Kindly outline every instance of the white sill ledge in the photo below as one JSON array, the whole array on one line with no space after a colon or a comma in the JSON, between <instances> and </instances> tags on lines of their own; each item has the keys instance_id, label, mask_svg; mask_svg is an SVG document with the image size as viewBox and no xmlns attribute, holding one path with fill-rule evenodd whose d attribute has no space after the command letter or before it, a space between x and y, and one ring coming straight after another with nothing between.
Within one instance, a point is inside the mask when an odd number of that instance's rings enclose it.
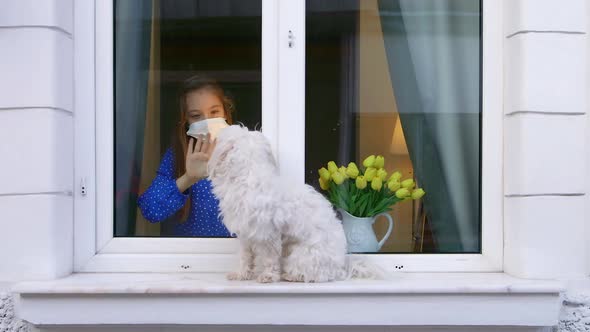
<instances>
[{"instance_id":1,"label":"white sill ledge","mask_svg":"<svg viewBox=\"0 0 590 332\"><path fill-rule=\"evenodd\" d=\"M502 273L398 273L386 280L354 280L320 284L279 283L273 284L258 284L254 282L229 282L220 274L178 273L174 274L114 273L79 273L55 281L26 282L15 285L13 291L18 294L17 307L19 317L36 325L157 324L226 324L337 325L358 325L443 326L466 325L519 326L551 326L556 324L560 306L560 293L564 288L558 281L518 279Z\"/></svg>"}]
</instances>

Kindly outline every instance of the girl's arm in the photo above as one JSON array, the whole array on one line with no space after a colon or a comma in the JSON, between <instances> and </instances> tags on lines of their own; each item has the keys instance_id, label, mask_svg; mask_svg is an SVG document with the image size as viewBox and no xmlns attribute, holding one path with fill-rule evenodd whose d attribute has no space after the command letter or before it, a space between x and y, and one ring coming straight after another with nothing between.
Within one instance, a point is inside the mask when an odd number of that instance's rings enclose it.
<instances>
[{"instance_id":1,"label":"girl's arm","mask_svg":"<svg viewBox=\"0 0 590 332\"><path fill-rule=\"evenodd\" d=\"M192 177L185 173L180 177L176 180L176 184L179 189L180 192L184 192L185 190L189 188L201 178L196 177Z\"/></svg>"},{"instance_id":2,"label":"girl's arm","mask_svg":"<svg viewBox=\"0 0 590 332\"><path fill-rule=\"evenodd\" d=\"M189 194L182 193L192 185L188 179L182 180L183 176L175 180L174 171L174 160L172 150L168 149L164 155L155 178L148 189L138 197L138 205L145 219L153 223L160 222L171 216L184 206ZM182 182L177 185L178 181Z\"/></svg>"}]
</instances>

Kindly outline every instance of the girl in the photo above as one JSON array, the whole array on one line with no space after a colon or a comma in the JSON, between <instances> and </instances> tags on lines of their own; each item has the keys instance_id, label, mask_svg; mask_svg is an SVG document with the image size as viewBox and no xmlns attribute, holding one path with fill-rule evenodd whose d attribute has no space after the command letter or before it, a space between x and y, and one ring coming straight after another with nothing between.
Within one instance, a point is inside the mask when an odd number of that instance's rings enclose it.
<instances>
[{"instance_id":1,"label":"girl","mask_svg":"<svg viewBox=\"0 0 590 332\"><path fill-rule=\"evenodd\" d=\"M181 221L175 226L174 235L179 236L220 236L227 237L231 236L219 217L218 201L211 191L211 183L206 177L208 160L214 146L209 141L209 136L197 139L185 135L191 123L212 118L225 118L228 123L232 124L233 101L225 95L223 90L219 84L213 80L199 76L193 76L184 82L179 98L180 106L180 120L177 125L172 142L172 147L165 152L155 178L148 189L138 199L138 205L144 217L152 223L160 222L177 213Z\"/></svg>"}]
</instances>

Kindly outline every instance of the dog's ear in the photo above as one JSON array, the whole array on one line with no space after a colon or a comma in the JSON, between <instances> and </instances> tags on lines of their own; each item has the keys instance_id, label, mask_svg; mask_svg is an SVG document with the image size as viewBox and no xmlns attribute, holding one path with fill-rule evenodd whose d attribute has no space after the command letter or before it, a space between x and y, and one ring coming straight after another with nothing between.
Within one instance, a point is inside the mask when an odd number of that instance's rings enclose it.
<instances>
[{"instance_id":1,"label":"dog's ear","mask_svg":"<svg viewBox=\"0 0 590 332\"><path fill-rule=\"evenodd\" d=\"M254 138L255 136L255 141L259 146L263 147L267 158L267 161L276 167L278 167L278 164L274 155L272 149L270 142L268 139L262 132L258 131L253 131L251 132L253 136Z\"/></svg>"},{"instance_id":2,"label":"dog's ear","mask_svg":"<svg viewBox=\"0 0 590 332\"><path fill-rule=\"evenodd\" d=\"M233 141L229 140L220 144L216 144L215 149L212 154L208 164L208 172L209 176L215 176L215 170L220 167L227 168L226 164L226 160L229 154L234 148Z\"/></svg>"},{"instance_id":3,"label":"dog's ear","mask_svg":"<svg viewBox=\"0 0 590 332\"><path fill-rule=\"evenodd\" d=\"M228 143L224 150L219 154L218 163L219 164L224 164L230 152L234 150L234 146L233 142L228 142Z\"/></svg>"}]
</instances>

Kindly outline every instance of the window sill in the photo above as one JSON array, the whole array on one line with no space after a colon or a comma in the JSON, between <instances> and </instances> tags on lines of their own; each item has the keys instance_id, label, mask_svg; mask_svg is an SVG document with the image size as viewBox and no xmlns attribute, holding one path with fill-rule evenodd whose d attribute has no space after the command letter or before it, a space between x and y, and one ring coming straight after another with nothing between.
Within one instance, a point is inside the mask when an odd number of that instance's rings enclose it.
<instances>
[{"instance_id":1,"label":"window sill","mask_svg":"<svg viewBox=\"0 0 590 332\"><path fill-rule=\"evenodd\" d=\"M17 306L20 317L36 325L155 324L237 324L342 325L386 325L423 326L444 325L549 326L557 324L562 286L558 281L518 279L502 273L398 273L386 280L354 280L322 284L302 284L290 283L260 284L253 282L229 282L220 274L208 274L184 273L170 274L76 273L60 280L18 283L12 290L18 294Z\"/></svg>"}]
</instances>

